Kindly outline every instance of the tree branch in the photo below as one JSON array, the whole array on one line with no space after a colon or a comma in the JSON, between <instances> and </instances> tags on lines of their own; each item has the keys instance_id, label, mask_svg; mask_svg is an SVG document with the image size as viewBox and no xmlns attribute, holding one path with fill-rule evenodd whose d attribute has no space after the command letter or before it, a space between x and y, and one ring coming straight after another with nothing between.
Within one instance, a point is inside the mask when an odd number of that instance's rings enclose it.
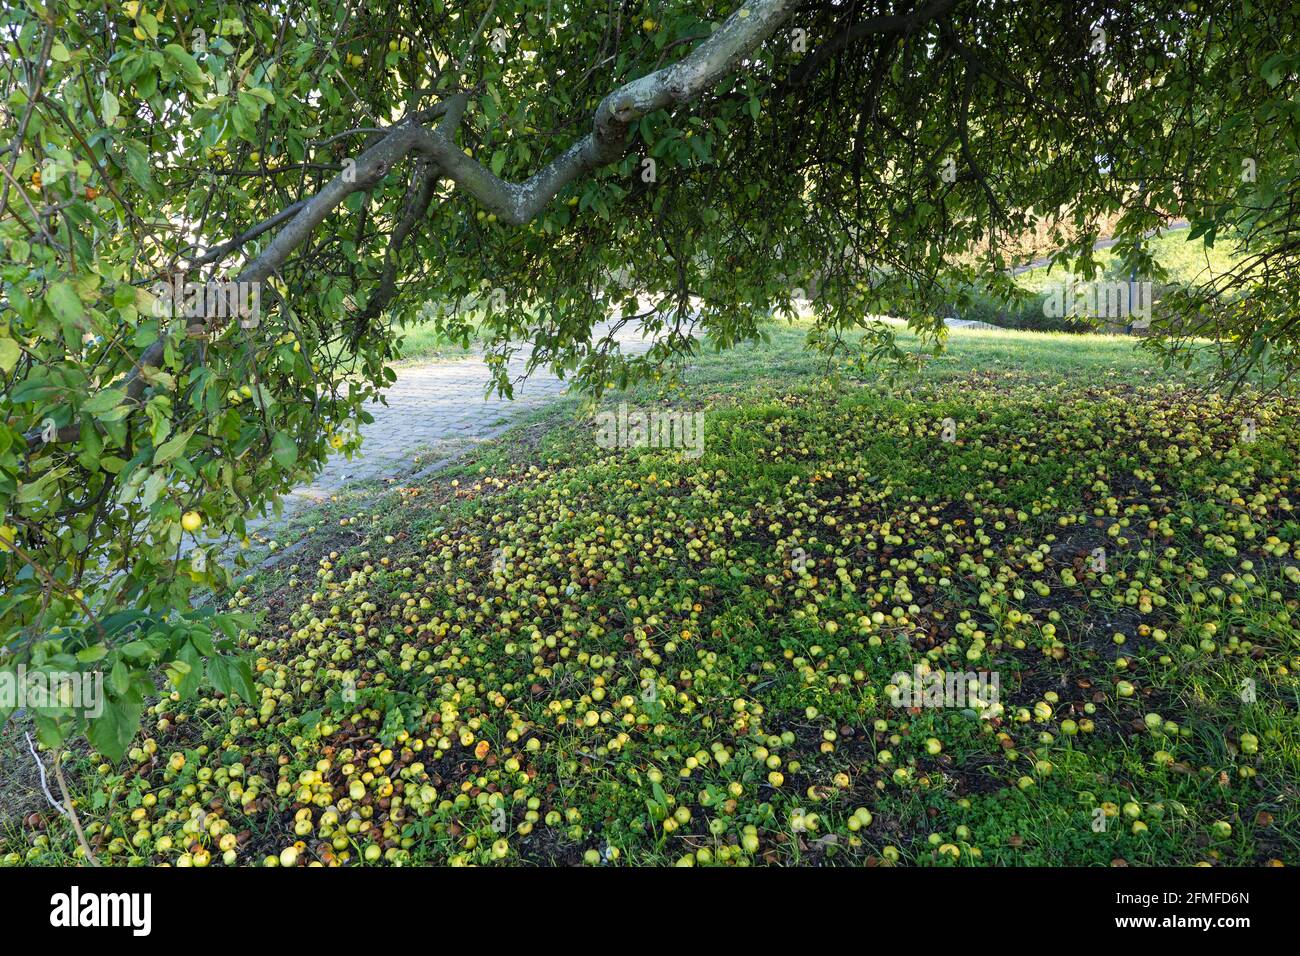
<instances>
[{"instance_id":1,"label":"tree branch","mask_svg":"<svg viewBox=\"0 0 1300 956\"><path fill-rule=\"evenodd\" d=\"M301 201L300 207L263 251L237 275L235 282L260 283L276 273L296 248L352 193L373 187L410 153L420 154L507 224L521 225L536 217L565 185L622 155L630 125L654 110L689 103L731 73L793 13L799 0L752 0L732 14L706 41L675 63L626 84L606 96L594 111L592 131L524 182L516 184L502 180L457 147L453 138L468 104L469 92L459 92L436 107L444 116L436 130L417 124L415 116L390 128L390 132L312 197ZM161 339L146 349L124 381L129 399L137 399L144 389L143 369L161 363L165 348Z\"/></svg>"},{"instance_id":2,"label":"tree branch","mask_svg":"<svg viewBox=\"0 0 1300 956\"><path fill-rule=\"evenodd\" d=\"M401 217L391 236L386 254L384 267L378 287L368 301L365 308L356 316L351 336L354 349L368 329L371 321L386 308L396 294L400 254L407 238L418 221L423 218L432 198L438 179L428 162L422 161L417 163L408 188Z\"/></svg>"},{"instance_id":3,"label":"tree branch","mask_svg":"<svg viewBox=\"0 0 1300 956\"><path fill-rule=\"evenodd\" d=\"M304 206L304 201L299 201L287 207L258 225L252 227L233 239L219 245L189 263L189 268L196 268L221 259L244 244L272 229L294 216Z\"/></svg>"},{"instance_id":4,"label":"tree branch","mask_svg":"<svg viewBox=\"0 0 1300 956\"><path fill-rule=\"evenodd\" d=\"M782 92L805 84L835 56L855 41L874 34L907 34L925 22L946 13L954 4L956 0L931 0L908 14L884 15L863 20L833 37L808 53L781 87Z\"/></svg>"},{"instance_id":5,"label":"tree branch","mask_svg":"<svg viewBox=\"0 0 1300 956\"><path fill-rule=\"evenodd\" d=\"M31 116L40 96L55 33L55 28L51 25L46 29L38 59L37 73L28 90L28 100L18 127L15 138L11 141L10 148L13 154L7 166L7 180L12 180ZM0 211L7 211L10 183L6 180L0 199Z\"/></svg>"},{"instance_id":6,"label":"tree branch","mask_svg":"<svg viewBox=\"0 0 1300 956\"><path fill-rule=\"evenodd\" d=\"M744 58L768 38L796 7L796 0L755 0L735 12L712 36L678 62L630 82L606 96L595 110L592 131L523 183L515 184L502 180L455 146L454 135L469 99L465 92L448 99L443 122L434 130L412 123L401 124L357 159L354 168L341 174L310 199L269 245L238 277L240 281L259 281L271 275L300 243L352 192L374 185L410 152L422 154L437 164L441 171L507 224L520 225L532 220L565 185L622 155L629 126L651 111L690 102L740 66Z\"/></svg>"}]
</instances>

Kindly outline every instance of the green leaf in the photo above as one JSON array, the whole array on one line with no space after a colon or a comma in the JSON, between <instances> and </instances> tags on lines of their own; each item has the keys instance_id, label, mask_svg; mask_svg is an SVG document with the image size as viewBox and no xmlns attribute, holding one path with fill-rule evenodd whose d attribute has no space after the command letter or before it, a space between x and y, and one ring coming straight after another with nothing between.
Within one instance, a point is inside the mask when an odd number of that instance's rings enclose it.
<instances>
[{"instance_id":1,"label":"green leaf","mask_svg":"<svg viewBox=\"0 0 1300 956\"><path fill-rule=\"evenodd\" d=\"M178 692L184 700L193 696L201 686L201 679L203 672L203 663L201 655L191 642L187 641L179 653L177 661L173 662L173 682Z\"/></svg>"},{"instance_id":2,"label":"green leaf","mask_svg":"<svg viewBox=\"0 0 1300 956\"><path fill-rule=\"evenodd\" d=\"M125 393L118 389L103 389L91 397L82 407L82 412L87 414L98 415L108 412L115 408L125 400Z\"/></svg>"},{"instance_id":3,"label":"green leaf","mask_svg":"<svg viewBox=\"0 0 1300 956\"><path fill-rule=\"evenodd\" d=\"M64 739L64 734L58 722L48 715L34 713L33 717L37 740L45 747L52 750L58 749Z\"/></svg>"},{"instance_id":4,"label":"green leaf","mask_svg":"<svg viewBox=\"0 0 1300 956\"><path fill-rule=\"evenodd\" d=\"M208 680L212 687L223 694L230 695L232 687L231 667L229 661L226 657L218 654L211 657L207 660L206 671Z\"/></svg>"},{"instance_id":5,"label":"green leaf","mask_svg":"<svg viewBox=\"0 0 1300 956\"><path fill-rule=\"evenodd\" d=\"M193 57L181 46L175 43L164 46L164 54L175 64L182 76L184 83L189 87L200 90L204 88L205 84L202 72Z\"/></svg>"},{"instance_id":6,"label":"green leaf","mask_svg":"<svg viewBox=\"0 0 1300 956\"><path fill-rule=\"evenodd\" d=\"M114 94L109 89L104 89L101 94L101 110L105 124L109 126L113 125L119 114L119 104Z\"/></svg>"},{"instance_id":7,"label":"green leaf","mask_svg":"<svg viewBox=\"0 0 1300 956\"><path fill-rule=\"evenodd\" d=\"M7 373L13 369L22 353L21 348L17 342L9 337L0 338L0 371Z\"/></svg>"},{"instance_id":8,"label":"green leaf","mask_svg":"<svg viewBox=\"0 0 1300 956\"><path fill-rule=\"evenodd\" d=\"M1283 66L1290 57L1289 53L1281 52L1268 57L1260 67L1260 74L1271 88L1275 87L1281 82L1284 72Z\"/></svg>"},{"instance_id":9,"label":"green leaf","mask_svg":"<svg viewBox=\"0 0 1300 956\"><path fill-rule=\"evenodd\" d=\"M282 431L276 433L271 444L272 456L276 463L286 470L291 468L296 463L298 455L297 446L289 435Z\"/></svg>"},{"instance_id":10,"label":"green leaf","mask_svg":"<svg viewBox=\"0 0 1300 956\"><path fill-rule=\"evenodd\" d=\"M89 722L87 737L95 748L113 763L122 758L138 730L140 717L143 709L143 699L137 695L130 694L114 697L105 703L102 714Z\"/></svg>"},{"instance_id":11,"label":"green leaf","mask_svg":"<svg viewBox=\"0 0 1300 956\"><path fill-rule=\"evenodd\" d=\"M103 644L96 644L78 651L76 656L79 663L93 663L102 659L108 655L108 647Z\"/></svg>"},{"instance_id":12,"label":"green leaf","mask_svg":"<svg viewBox=\"0 0 1300 956\"><path fill-rule=\"evenodd\" d=\"M125 144L123 150L123 160L128 171L134 180L151 196L156 193L157 188L153 178L150 154L146 148L138 142L130 141Z\"/></svg>"},{"instance_id":13,"label":"green leaf","mask_svg":"<svg viewBox=\"0 0 1300 956\"><path fill-rule=\"evenodd\" d=\"M160 465L170 461L175 458L183 452L194 432L192 429L172 437L157 448L154 458L154 465Z\"/></svg>"},{"instance_id":14,"label":"green leaf","mask_svg":"<svg viewBox=\"0 0 1300 956\"><path fill-rule=\"evenodd\" d=\"M240 697L249 703L255 702L258 697L251 669L247 661L241 658L234 663L233 674L234 686Z\"/></svg>"},{"instance_id":15,"label":"green leaf","mask_svg":"<svg viewBox=\"0 0 1300 956\"><path fill-rule=\"evenodd\" d=\"M151 473L144 483L141 499L141 508L150 508L159 497L167 485L168 477L165 471L160 470Z\"/></svg>"},{"instance_id":16,"label":"green leaf","mask_svg":"<svg viewBox=\"0 0 1300 956\"><path fill-rule=\"evenodd\" d=\"M129 690L131 685L130 672L123 661L117 660L110 672L107 682L117 696L125 695Z\"/></svg>"},{"instance_id":17,"label":"green leaf","mask_svg":"<svg viewBox=\"0 0 1300 956\"><path fill-rule=\"evenodd\" d=\"M139 660L151 657L156 654L156 648L149 642L142 640L136 640L127 643L120 648L121 653L126 657Z\"/></svg>"},{"instance_id":18,"label":"green leaf","mask_svg":"<svg viewBox=\"0 0 1300 956\"><path fill-rule=\"evenodd\" d=\"M79 324L84 316L84 305L71 284L65 281L60 281L50 285L46 292L45 299L51 310L60 321L70 323Z\"/></svg>"}]
</instances>

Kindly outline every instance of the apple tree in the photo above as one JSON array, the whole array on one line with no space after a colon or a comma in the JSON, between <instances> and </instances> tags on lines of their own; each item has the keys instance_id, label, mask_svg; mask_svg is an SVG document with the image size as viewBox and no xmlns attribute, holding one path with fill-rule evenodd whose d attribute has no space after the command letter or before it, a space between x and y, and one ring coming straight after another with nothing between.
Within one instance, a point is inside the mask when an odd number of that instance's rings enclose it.
<instances>
[{"instance_id":1,"label":"apple tree","mask_svg":"<svg viewBox=\"0 0 1300 956\"><path fill-rule=\"evenodd\" d=\"M1225 375L1264 365L1287 377L1297 346L1300 10L1280 0L1187 3L1168 0L371 0L15 0L0 10L0 244L0 666L106 674L107 708L94 718L55 703L36 714L38 734L51 746L81 731L110 758L122 753L160 676L185 694L204 684L249 698L252 676L234 651L245 618L198 606L196 598L227 587L232 572L217 556L246 536L248 522L335 454L355 451L367 407L391 381L403 326L425 320L454 338L483 337L501 392L512 341L592 392L662 372L707 339L720 348L761 335L763 320L810 296L816 313L813 344L901 363L910 356L871 315L902 315L936 348L944 336L937 305L976 287L1011 296L1009 241L1045 218L1075 271L1089 272L1099 222L1114 221L1124 268L1160 278L1143 237L1175 215L1190 218L1194 242L1241 242L1248 253L1234 274L1187 290L1147 343L1176 361L1209 346ZM658 340L647 354L630 358L592 327L604 319L635 325Z\"/></svg>"}]
</instances>

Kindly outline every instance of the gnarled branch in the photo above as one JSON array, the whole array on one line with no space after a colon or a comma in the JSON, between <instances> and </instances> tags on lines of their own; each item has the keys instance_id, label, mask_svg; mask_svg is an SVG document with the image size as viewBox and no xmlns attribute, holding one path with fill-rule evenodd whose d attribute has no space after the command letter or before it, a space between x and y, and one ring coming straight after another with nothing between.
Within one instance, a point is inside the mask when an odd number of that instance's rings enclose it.
<instances>
[{"instance_id":1,"label":"gnarled branch","mask_svg":"<svg viewBox=\"0 0 1300 956\"><path fill-rule=\"evenodd\" d=\"M569 183L622 155L630 125L653 110L689 103L732 72L794 12L798 0L752 0L732 14L710 37L676 63L625 84L605 97L595 110L592 130L523 183L506 182L460 150L453 139L469 100L466 92L457 93L436 108L444 114L436 130L419 124L420 114L401 122L310 198L305 199L263 251L240 271L235 282L259 283L274 275L298 246L352 193L373 187L410 153L426 156L441 176L452 180L507 224L520 225L530 221ZM129 396L135 399L143 388L142 369L160 363L164 350L161 340L147 348L125 380ZM282 221L280 215L267 222Z\"/></svg>"},{"instance_id":2,"label":"gnarled branch","mask_svg":"<svg viewBox=\"0 0 1300 956\"><path fill-rule=\"evenodd\" d=\"M521 225L536 217L565 185L622 155L629 126L651 111L690 102L733 71L793 13L796 0L755 0L733 13L715 33L678 62L630 82L606 96L594 111L593 130L524 182L516 184L502 180L455 145L454 136L468 99L464 92L449 99L443 120L435 130L413 123L399 124L382 140L358 157L354 166L323 187L276 236L269 246L239 274L239 281L259 281L271 275L306 237L352 192L374 185L410 152L423 154L437 165L442 175L456 183L507 224Z\"/></svg>"}]
</instances>

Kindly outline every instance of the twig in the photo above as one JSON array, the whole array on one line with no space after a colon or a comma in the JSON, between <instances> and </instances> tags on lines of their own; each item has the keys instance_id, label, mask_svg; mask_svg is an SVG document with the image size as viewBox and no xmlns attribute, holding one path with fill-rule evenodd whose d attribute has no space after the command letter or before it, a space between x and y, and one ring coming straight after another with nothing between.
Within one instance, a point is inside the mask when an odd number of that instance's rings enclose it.
<instances>
[{"instance_id":1,"label":"twig","mask_svg":"<svg viewBox=\"0 0 1300 956\"><path fill-rule=\"evenodd\" d=\"M62 754L55 755L54 770L60 790L68 809L68 814L78 841L91 866L100 867L99 863L88 843L73 802L69 795L61 768L61 761Z\"/></svg>"},{"instance_id":2,"label":"twig","mask_svg":"<svg viewBox=\"0 0 1300 956\"><path fill-rule=\"evenodd\" d=\"M24 733L30 752L38 768L40 779L41 788L48 802L62 815L68 815L67 809L56 800L50 792L44 763L35 750L30 733Z\"/></svg>"},{"instance_id":3,"label":"twig","mask_svg":"<svg viewBox=\"0 0 1300 956\"><path fill-rule=\"evenodd\" d=\"M17 182L8 168L0 164L0 172L5 176L5 205L0 207L0 209L7 209L7 195L9 187L12 184L32 214L36 226L41 232L51 247L63 251L67 251L54 238L48 230L45 224L44 219L33 204L27 194Z\"/></svg>"},{"instance_id":4,"label":"twig","mask_svg":"<svg viewBox=\"0 0 1300 956\"><path fill-rule=\"evenodd\" d=\"M100 637L107 642L107 635L100 621L82 597L78 596L76 589L63 584L56 579L48 570L38 563L23 549L17 545L16 541L6 541L5 549L14 553L47 583L47 589L57 589L73 598L94 625Z\"/></svg>"},{"instance_id":5,"label":"twig","mask_svg":"<svg viewBox=\"0 0 1300 956\"><path fill-rule=\"evenodd\" d=\"M10 145L13 155L7 167L8 179L13 181L13 173L20 157L20 151L32 113L40 96L55 32L53 25L47 28L38 59L37 73L28 90L28 101L15 136ZM0 197L0 210L7 210L10 187L8 182L3 185L3 193Z\"/></svg>"},{"instance_id":6,"label":"twig","mask_svg":"<svg viewBox=\"0 0 1300 956\"><path fill-rule=\"evenodd\" d=\"M299 200L263 222L247 230L235 238L208 251L201 256L190 261L188 268L194 269L219 260L242 245L261 235L297 214L306 204L306 200Z\"/></svg>"}]
</instances>

